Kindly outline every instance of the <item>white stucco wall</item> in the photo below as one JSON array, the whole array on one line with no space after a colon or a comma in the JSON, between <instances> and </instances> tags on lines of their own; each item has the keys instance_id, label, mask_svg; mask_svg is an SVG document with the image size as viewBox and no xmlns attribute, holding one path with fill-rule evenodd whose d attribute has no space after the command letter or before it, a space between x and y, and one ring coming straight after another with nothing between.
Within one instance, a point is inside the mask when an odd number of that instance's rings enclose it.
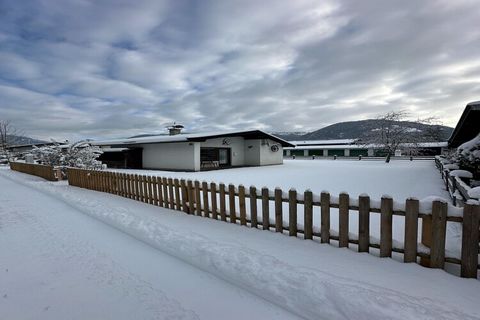
<instances>
[{"instance_id":1,"label":"white stucco wall","mask_svg":"<svg viewBox=\"0 0 480 320\"><path fill-rule=\"evenodd\" d=\"M278 143L272 140L267 139L268 144L260 146L260 165L267 165L282 164L283 162L283 147ZM272 145L277 145L279 148L279 150L275 152L272 151L271 148Z\"/></svg>"},{"instance_id":2,"label":"white stucco wall","mask_svg":"<svg viewBox=\"0 0 480 320\"><path fill-rule=\"evenodd\" d=\"M245 165L257 166L264 165L283 164L283 149L281 145L272 140L266 139L267 144L262 144L263 139L256 139L252 140L245 140ZM279 150L276 152L271 151L271 145L279 145Z\"/></svg>"},{"instance_id":3,"label":"white stucco wall","mask_svg":"<svg viewBox=\"0 0 480 320\"><path fill-rule=\"evenodd\" d=\"M245 145L244 149L245 155L245 165L250 166L256 166L260 165L260 154L261 140L257 139L253 140L245 140Z\"/></svg>"},{"instance_id":4,"label":"white stucco wall","mask_svg":"<svg viewBox=\"0 0 480 320\"><path fill-rule=\"evenodd\" d=\"M231 153L231 166L253 166L283 164L283 150L281 145L269 139L265 141L269 144L262 144L262 139L245 140L243 137L228 137L230 144L224 145L223 142L224 138L209 139L203 142L190 142L168 143L150 144L140 145L143 149L143 167L147 169L185 170L194 171L200 171L200 151L202 147L229 148ZM276 152L271 152L271 145L278 145L280 149Z\"/></svg>"},{"instance_id":5,"label":"white stucco wall","mask_svg":"<svg viewBox=\"0 0 480 320\"><path fill-rule=\"evenodd\" d=\"M143 148L143 168L150 169L163 169L196 171L200 170L200 143L196 142L182 142L180 143L145 144L140 146Z\"/></svg>"},{"instance_id":6,"label":"white stucco wall","mask_svg":"<svg viewBox=\"0 0 480 320\"><path fill-rule=\"evenodd\" d=\"M210 147L223 148L227 148L231 149L231 166L241 166L245 165L245 155L244 144L245 140L241 137L227 137L230 143L227 145L222 144L225 138L221 138L209 139L201 143L201 147Z\"/></svg>"}]
</instances>

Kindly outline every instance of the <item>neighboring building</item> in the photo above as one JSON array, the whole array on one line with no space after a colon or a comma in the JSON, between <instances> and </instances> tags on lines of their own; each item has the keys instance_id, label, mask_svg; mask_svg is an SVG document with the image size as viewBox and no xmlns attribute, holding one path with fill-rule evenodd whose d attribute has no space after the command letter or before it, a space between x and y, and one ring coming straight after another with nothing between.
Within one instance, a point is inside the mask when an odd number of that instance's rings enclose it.
<instances>
[{"instance_id":1,"label":"neighboring building","mask_svg":"<svg viewBox=\"0 0 480 320\"><path fill-rule=\"evenodd\" d=\"M28 152L32 150L36 147L38 148L48 146L52 146L59 143L53 142L46 142L44 143L26 144L18 145L14 145L8 146L5 148L9 151L13 153L23 153ZM67 142L61 142L59 144L69 143Z\"/></svg>"},{"instance_id":2,"label":"neighboring building","mask_svg":"<svg viewBox=\"0 0 480 320\"><path fill-rule=\"evenodd\" d=\"M319 157L331 157L335 156L340 157L357 157L361 156L366 157L384 157L386 154L380 146L370 145L364 145L358 142L358 139L343 139L339 140L289 141L297 146L293 147L288 147L284 148L284 155L288 157L292 156L303 157L310 157L314 156ZM427 142L425 143L419 143L415 145L415 148L419 149L416 155L430 156L442 154L443 150L447 147L447 142ZM396 151L395 156L407 156L409 155L407 151L401 149ZM411 150L412 146L404 145L405 149Z\"/></svg>"},{"instance_id":3,"label":"neighboring building","mask_svg":"<svg viewBox=\"0 0 480 320\"><path fill-rule=\"evenodd\" d=\"M480 132L480 101L475 101L477 102L472 102L467 105L464 110L459 121L458 122L448 141L448 148L456 148L465 142L469 141L477 136Z\"/></svg>"},{"instance_id":4,"label":"neighboring building","mask_svg":"<svg viewBox=\"0 0 480 320\"><path fill-rule=\"evenodd\" d=\"M100 146L104 152L99 159L110 167L156 169L186 171L197 171L210 169L249 166L257 166L283 164L283 147L294 147L293 144L261 130L255 130L209 133L181 134L179 125L169 127L170 135L163 135L102 141L92 141L92 145Z\"/></svg>"}]
</instances>

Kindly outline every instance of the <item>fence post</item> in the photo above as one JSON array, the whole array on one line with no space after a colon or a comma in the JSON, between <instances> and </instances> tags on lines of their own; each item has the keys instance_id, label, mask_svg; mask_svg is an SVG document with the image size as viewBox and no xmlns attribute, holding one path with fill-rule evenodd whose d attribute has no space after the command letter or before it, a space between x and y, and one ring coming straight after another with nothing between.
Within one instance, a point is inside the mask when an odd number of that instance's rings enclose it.
<instances>
[{"instance_id":1,"label":"fence post","mask_svg":"<svg viewBox=\"0 0 480 320\"><path fill-rule=\"evenodd\" d=\"M380 257L392 257L392 222L393 206L393 202L392 198L383 196L381 199L381 223L380 227L381 231L380 240Z\"/></svg>"},{"instance_id":2,"label":"fence post","mask_svg":"<svg viewBox=\"0 0 480 320\"><path fill-rule=\"evenodd\" d=\"M162 178L160 177L156 177L157 179L158 194L159 202L159 206L163 207L165 206L163 196L163 187Z\"/></svg>"},{"instance_id":3,"label":"fence post","mask_svg":"<svg viewBox=\"0 0 480 320\"><path fill-rule=\"evenodd\" d=\"M187 213L188 215L189 211L188 206L187 207L188 191L185 179L181 179L180 181L181 197L181 205L183 212Z\"/></svg>"},{"instance_id":4,"label":"fence post","mask_svg":"<svg viewBox=\"0 0 480 320\"><path fill-rule=\"evenodd\" d=\"M321 243L330 243L330 194L326 192L322 192L320 197L321 209Z\"/></svg>"},{"instance_id":5,"label":"fence post","mask_svg":"<svg viewBox=\"0 0 480 320\"><path fill-rule=\"evenodd\" d=\"M194 214L194 195L193 184L191 180L188 180L187 183L188 196L189 208L189 214Z\"/></svg>"},{"instance_id":6,"label":"fence post","mask_svg":"<svg viewBox=\"0 0 480 320\"><path fill-rule=\"evenodd\" d=\"M169 194L170 208L175 210L174 188L173 190L173 180L172 178L168 178L168 188Z\"/></svg>"},{"instance_id":7,"label":"fence post","mask_svg":"<svg viewBox=\"0 0 480 320\"><path fill-rule=\"evenodd\" d=\"M210 209L209 208L208 189L208 183L205 181L203 181L202 184L203 206L204 217L210 217L210 212L209 214Z\"/></svg>"},{"instance_id":8,"label":"fence post","mask_svg":"<svg viewBox=\"0 0 480 320\"><path fill-rule=\"evenodd\" d=\"M163 177L162 179L163 197L164 207L166 208L170 208L169 202L168 185L168 181L166 177Z\"/></svg>"},{"instance_id":9,"label":"fence post","mask_svg":"<svg viewBox=\"0 0 480 320\"><path fill-rule=\"evenodd\" d=\"M349 194L342 192L339 196L339 247L348 247L349 243Z\"/></svg>"},{"instance_id":10,"label":"fence post","mask_svg":"<svg viewBox=\"0 0 480 320\"><path fill-rule=\"evenodd\" d=\"M446 226L447 208L447 203L440 201L434 201L432 205L432 230L430 253L430 268L444 268L445 250Z\"/></svg>"},{"instance_id":11,"label":"fence post","mask_svg":"<svg viewBox=\"0 0 480 320\"><path fill-rule=\"evenodd\" d=\"M154 204L155 206L159 206L158 188L158 180L156 176L154 176L153 178L152 176L153 192ZM130 191L127 192L130 194Z\"/></svg>"},{"instance_id":12,"label":"fence post","mask_svg":"<svg viewBox=\"0 0 480 320\"><path fill-rule=\"evenodd\" d=\"M268 230L270 229L269 212L269 192L268 188L264 187L263 187L261 192L262 196L262 229L264 230Z\"/></svg>"},{"instance_id":13,"label":"fence post","mask_svg":"<svg viewBox=\"0 0 480 320\"><path fill-rule=\"evenodd\" d=\"M142 195L143 201L144 203L148 203L149 193L148 195L148 190L147 177L144 175L140 176L142 177L141 181L143 189Z\"/></svg>"},{"instance_id":14,"label":"fence post","mask_svg":"<svg viewBox=\"0 0 480 320\"><path fill-rule=\"evenodd\" d=\"M141 180L141 176L136 174L135 176L136 180L136 200L138 201L142 201L142 189Z\"/></svg>"},{"instance_id":15,"label":"fence post","mask_svg":"<svg viewBox=\"0 0 480 320\"><path fill-rule=\"evenodd\" d=\"M252 186L250 188L250 211L251 227L253 228L257 228L258 223L257 214L257 194L256 187Z\"/></svg>"},{"instance_id":16,"label":"fence post","mask_svg":"<svg viewBox=\"0 0 480 320\"><path fill-rule=\"evenodd\" d=\"M370 197L366 195L360 195L359 198L359 237L358 252L369 252L370 234L369 230L370 214Z\"/></svg>"},{"instance_id":17,"label":"fence post","mask_svg":"<svg viewBox=\"0 0 480 320\"><path fill-rule=\"evenodd\" d=\"M233 184L229 184L228 190L229 198L229 211L230 223L236 223L236 216L235 197L235 187Z\"/></svg>"},{"instance_id":18,"label":"fence post","mask_svg":"<svg viewBox=\"0 0 480 320\"><path fill-rule=\"evenodd\" d=\"M297 231L298 233L297 226L297 193L295 189L290 189L289 192L289 235L292 236L297 236Z\"/></svg>"},{"instance_id":19,"label":"fence post","mask_svg":"<svg viewBox=\"0 0 480 320\"><path fill-rule=\"evenodd\" d=\"M239 197L239 201L240 217L240 221L241 225L246 225L246 214L245 195L245 189L243 185L239 185L238 191Z\"/></svg>"},{"instance_id":20,"label":"fence post","mask_svg":"<svg viewBox=\"0 0 480 320\"><path fill-rule=\"evenodd\" d=\"M307 189L304 193L304 239L313 239L313 196L311 191Z\"/></svg>"},{"instance_id":21,"label":"fence post","mask_svg":"<svg viewBox=\"0 0 480 320\"><path fill-rule=\"evenodd\" d=\"M180 183L178 178L175 178L174 181L175 198L175 202L176 210L181 211L182 209L181 205L180 188Z\"/></svg>"},{"instance_id":22,"label":"fence post","mask_svg":"<svg viewBox=\"0 0 480 320\"><path fill-rule=\"evenodd\" d=\"M149 176L145 176L143 180L145 193L145 203L152 204L152 198L153 200L152 191L152 178Z\"/></svg>"},{"instance_id":23,"label":"fence post","mask_svg":"<svg viewBox=\"0 0 480 320\"><path fill-rule=\"evenodd\" d=\"M210 185L211 199L212 217L213 219L217 220L218 218L217 200L217 196L216 185L213 181Z\"/></svg>"},{"instance_id":24,"label":"fence post","mask_svg":"<svg viewBox=\"0 0 480 320\"><path fill-rule=\"evenodd\" d=\"M406 199L405 212L405 217L404 254L404 263L417 262L417 253L418 231L418 222L419 204L419 200L412 198Z\"/></svg>"},{"instance_id":25,"label":"fence post","mask_svg":"<svg viewBox=\"0 0 480 320\"><path fill-rule=\"evenodd\" d=\"M194 183L195 193L195 197L196 215L198 216L202 216L202 206L201 201L200 186L200 182L197 180L196 179Z\"/></svg>"},{"instance_id":26,"label":"fence post","mask_svg":"<svg viewBox=\"0 0 480 320\"><path fill-rule=\"evenodd\" d=\"M226 194L225 185L224 183L220 183L219 188L220 207L220 216L222 221L226 222Z\"/></svg>"},{"instance_id":27,"label":"fence post","mask_svg":"<svg viewBox=\"0 0 480 320\"><path fill-rule=\"evenodd\" d=\"M467 202L464 207L462 229L462 239L461 262L461 277L468 278L477 278L478 252L479 232L480 206L471 204Z\"/></svg>"},{"instance_id":28,"label":"fence post","mask_svg":"<svg viewBox=\"0 0 480 320\"><path fill-rule=\"evenodd\" d=\"M282 195L282 191L281 189L277 187L274 192L275 214L275 231L278 232L283 232L283 220Z\"/></svg>"}]
</instances>

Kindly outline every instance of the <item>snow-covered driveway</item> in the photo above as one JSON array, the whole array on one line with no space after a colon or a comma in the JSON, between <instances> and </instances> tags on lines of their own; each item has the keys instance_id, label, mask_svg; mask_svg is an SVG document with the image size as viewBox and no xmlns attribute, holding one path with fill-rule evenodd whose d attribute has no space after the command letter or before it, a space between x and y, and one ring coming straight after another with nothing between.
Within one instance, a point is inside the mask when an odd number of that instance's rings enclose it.
<instances>
[{"instance_id":1,"label":"snow-covered driveway","mask_svg":"<svg viewBox=\"0 0 480 320\"><path fill-rule=\"evenodd\" d=\"M480 319L480 281L473 279L462 279L440 270L430 270L414 264L405 264L330 246L180 213L108 194L70 187L62 183L53 183L2 168L0 175L0 319L110 319L192 318L213 319L280 319L300 317L307 319Z\"/></svg>"},{"instance_id":2,"label":"snow-covered driveway","mask_svg":"<svg viewBox=\"0 0 480 320\"><path fill-rule=\"evenodd\" d=\"M40 192L7 179L0 175L0 319L227 319L267 318L298 319L283 309L177 259L81 213L72 207Z\"/></svg>"}]
</instances>

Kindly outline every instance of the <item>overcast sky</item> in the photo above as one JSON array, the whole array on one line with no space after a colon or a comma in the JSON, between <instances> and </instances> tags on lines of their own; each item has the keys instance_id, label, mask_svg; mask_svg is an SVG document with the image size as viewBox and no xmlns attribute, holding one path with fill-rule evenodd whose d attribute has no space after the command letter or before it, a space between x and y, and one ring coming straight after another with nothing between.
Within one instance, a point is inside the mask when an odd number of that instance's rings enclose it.
<instances>
[{"instance_id":1,"label":"overcast sky","mask_svg":"<svg viewBox=\"0 0 480 320\"><path fill-rule=\"evenodd\" d=\"M404 0L400 1L331 1L325 0L263 1L193 1L47 0L39 1L0 0L0 119L7 119L33 137L50 138L119 137L148 132L164 132L167 124L173 121L184 124L189 131L203 131L256 128L272 131L310 131L337 122L366 119L391 110L409 110L413 117L438 116L446 125L455 126L466 103L480 99L480 1L445 0L441 1Z\"/></svg>"}]
</instances>

